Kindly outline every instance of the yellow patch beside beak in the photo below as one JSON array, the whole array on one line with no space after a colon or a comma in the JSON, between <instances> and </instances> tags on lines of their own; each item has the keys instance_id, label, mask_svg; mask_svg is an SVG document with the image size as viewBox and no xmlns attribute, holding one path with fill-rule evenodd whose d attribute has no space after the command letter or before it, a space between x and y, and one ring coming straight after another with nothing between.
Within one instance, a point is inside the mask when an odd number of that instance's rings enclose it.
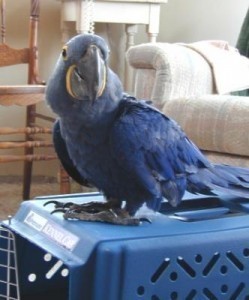
<instances>
[{"instance_id":1,"label":"yellow patch beside beak","mask_svg":"<svg viewBox=\"0 0 249 300\"><path fill-rule=\"evenodd\" d=\"M106 82L106 67L104 67L103 74L102 86L99 88L97 95L97 97L100 97L104 91L105 90Z\"/></svg>"},{"instance_id":2,"label":"yellow patch beside beak","mask_svg":"<svg viewBox=\"0 0 249 300\"><path fill-rule=\"evenodd\" d=\"M83 61L79 62L79 65L75 64L71 65L68 69L67 68L65 82L66 80L66 89L68 94L73 98L79 100L85 100L89 99L93 101L102 95L106 87L106 83L107 73L106 67L102 61L97 60L95 66L94 64L89 66Z\"/></svg>"},{"instance_id":3,"label":"yellow patch beside beak","mask_svg":"<svg viewBox=\"0 0 249 300\"><path fill-rule=\"evenodd\" d=\"M74 98L76 98L76 97L73 92L71 86L71 79L72 73L74 70L76 66L77 65L71 65L68 70L66 76L66 88L68 93Z\"/></svg>"}]
</instances>

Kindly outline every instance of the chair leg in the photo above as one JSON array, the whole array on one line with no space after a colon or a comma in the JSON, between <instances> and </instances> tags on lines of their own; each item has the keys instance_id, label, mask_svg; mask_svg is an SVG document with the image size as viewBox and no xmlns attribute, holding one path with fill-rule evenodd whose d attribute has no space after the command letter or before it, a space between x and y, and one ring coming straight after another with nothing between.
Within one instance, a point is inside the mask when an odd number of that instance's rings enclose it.
<instances>
[{"instance_id":1,"label":"chair leg","mask_svg":"<svg viewBox=\"0 0 249 300\"><path fill-rule=\"evenodd\" d=\"M22 193L23 200L27 200L30 199L31 182L32 174L32 162L30 161L26 161L24 162L23 179L23 195Z\"/></svg>"},{"instance_id":2,"label":"chair leg","mask_svg":"<svg viewBox=\"0 0 249 300\"><path fill-rule=\"evenodd\" d=\"M31 186L32 172L33 162L31 161L26 161L24 162L23 179L23 200L27 200L30 199L30 192ZM28 127L32 127L34 123L35 125L35 119L36 107L35 105L31 105L27 107L26 114L26 126ZM25 148L25 155L30 155L34 154L34 148ZM31 140L32 142L33 138L28 132L25 136L25 141Z\"/></svg>"},{"instance_id":3,"label":"chair leg","mask_svg":"<svg viewBox=\"0 0 249 300\"><path fill-rule=\"evenodd\" d=\"M32 161L25 161L24 163L23 180L23 200L27 200L30 199L30 194L32 175ZM60 191L61 194L70 194L71 191L70 180L69 176L62 166L60 165L59 175ZM26 118L26 126L31 128L34 123L35 125L35 117L36 109L35 105L32 105L27 107ZM34 148L25 148L25 155L30 155L34 154ZM26 134L26 138L25 136L26 141L29 140L33 141L32 135L28 134Z\"/></svg>"},{"instance_id":4,"label":"chair leg","mask_svg":"<svg viewBox=\"0 0 249 300\"><path fill-rule=\"evenodd\" d=\"M60 189L60 193L63 194L70 194L71 190L70 180L69 176L62 166L60 165L59 175Z\"/></svg>"}]
</instances>

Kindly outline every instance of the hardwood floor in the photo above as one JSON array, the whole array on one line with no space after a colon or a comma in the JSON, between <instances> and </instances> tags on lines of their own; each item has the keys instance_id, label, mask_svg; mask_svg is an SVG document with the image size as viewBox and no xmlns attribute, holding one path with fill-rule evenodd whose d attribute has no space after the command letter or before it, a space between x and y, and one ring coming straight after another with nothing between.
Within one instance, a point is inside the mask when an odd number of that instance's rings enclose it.
<instances>
[{"instance_id":1,"label":"hardwood floor","mask_svg":"<svg viewBox=\"0 0 249 300\"><path fill-rule=\"evenodd\" d=\"M6 219L10 215L14 215L18 209L21 202L22 196L22 181L21 177L13 176L0 176L0 221ZM59 194L59 185L56 178L38 176L33 178L32 182L31 191L31 199L35 198L36 196L47 195L52 195ZM77 193L82 192L82 187L72 181L71 187L72 193Z\"/></svg>"}]
</instances>

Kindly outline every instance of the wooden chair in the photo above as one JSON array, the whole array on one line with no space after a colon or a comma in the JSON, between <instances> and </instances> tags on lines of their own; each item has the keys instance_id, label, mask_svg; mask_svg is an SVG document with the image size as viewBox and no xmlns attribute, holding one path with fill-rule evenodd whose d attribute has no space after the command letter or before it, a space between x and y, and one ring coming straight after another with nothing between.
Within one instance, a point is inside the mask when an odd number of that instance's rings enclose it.
<instances>
[{"instance_id":1,"label":"wooden chair","mask_svg":"<svg viewBox=\"0 0 249 300\"><path fill-rule=\"evenodd\" d=\"M45 102L45 85L39 80L38 73L38 48L37 44L38 40L39 4L39 0L30 0L31 6L29 24L29 44L27 48L19 49L14 49L6 44L6 5L5 0L1 0L1 33L0 56L0 67L22 64L28 64L27 85L9 86L0 86L0 110L2 105L6 107L16 105L25 110L26 116L26 126L21 128L0 127L0 135L4 135L4 141L0 141L0 149L9 149L23 148L25 153L21 155L5 154L0 155L0 163L14 162L19 161L24 161L23 180L23 199L30 199L30 192L32 172L32 165L34 161L58 159L56 155L53 151L52 155L44 154L35 154L34 148L52 147L51 136L51 129L54 119L48 116L36 112L36 105L41 102ZM60 174L60 193L70 193L69 179L65 171L61 167ZM6 135L13 135L22 134L23 138L21 141L6 141ZM37 125L37 119L43 119L40 123L49 122L47 127ZM36 139L37 133L40 138Z\"/></svg>"}]
</instances>

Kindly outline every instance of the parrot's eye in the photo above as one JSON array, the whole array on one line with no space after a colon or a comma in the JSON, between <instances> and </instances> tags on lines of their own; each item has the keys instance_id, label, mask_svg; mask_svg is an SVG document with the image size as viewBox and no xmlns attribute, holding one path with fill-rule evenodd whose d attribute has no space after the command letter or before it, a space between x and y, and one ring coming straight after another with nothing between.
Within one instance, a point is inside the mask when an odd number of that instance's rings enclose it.
<instances>
[{"instance_id":1,"label":"parrot's eye","mask_svg":"<svg viewBox=\"0 0 249 300\"><path fill-rule=\"evenodd\" d=\"M67 60L67 46L64 46L62 49L62 56L64 60Z\"/></svg>"}]
</instances>

